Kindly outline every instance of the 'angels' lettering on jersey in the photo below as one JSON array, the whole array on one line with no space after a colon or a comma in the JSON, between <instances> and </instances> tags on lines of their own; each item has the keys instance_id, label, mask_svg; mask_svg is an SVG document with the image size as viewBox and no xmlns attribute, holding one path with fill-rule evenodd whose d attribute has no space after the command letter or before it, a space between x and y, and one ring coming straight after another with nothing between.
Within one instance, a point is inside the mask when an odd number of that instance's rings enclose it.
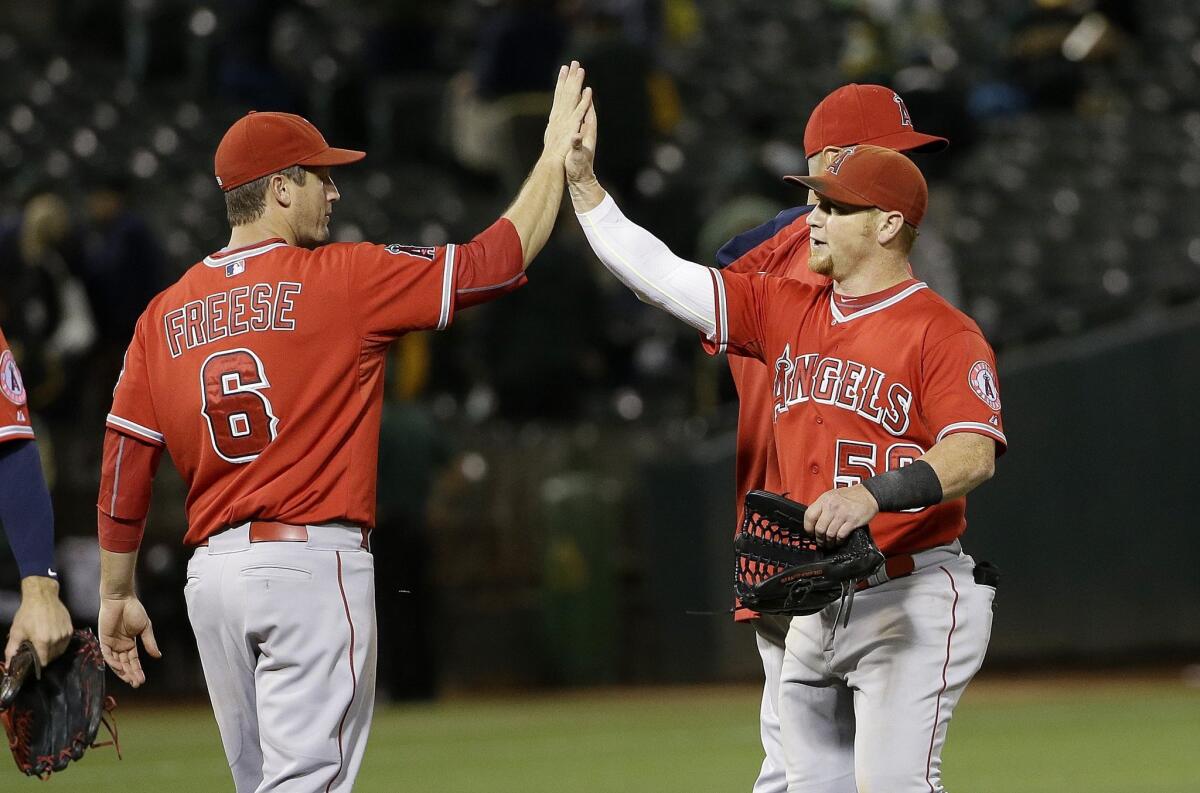
<instances>
[{"instance_id":1,"label":"'angels' lettering on jersey","mask_svg":"<svg viewBox=\"0 0 1200 793\"><path fill-rule=\"evenodd\" d=\"M302 285L296 282L282 281L274 284L264 283L241 286L210 294L202 299L187 302L181 307L167 310L163 316L164 335L172 358L178 358L183 352L220 340L252 332L293 331L296 327L294 298L302 292Z\"/></svg>"},{"instance_id":2,"label":"'angels' lettering on jersey","mask_svg":"<svg viewBox=\"0 0 1200 793\"><path fill-rule=\"evenodd\" d=\"M913 405L913 390L903 383L892 380L882 371L859 362L811 353L794 356L788 343L774 365L775 376L773 388L775 421L792 407L810 400L850 411L884 428L889 434L899 437L905 433L910 423L910 412Z\"/></svg>"}]
</instances>

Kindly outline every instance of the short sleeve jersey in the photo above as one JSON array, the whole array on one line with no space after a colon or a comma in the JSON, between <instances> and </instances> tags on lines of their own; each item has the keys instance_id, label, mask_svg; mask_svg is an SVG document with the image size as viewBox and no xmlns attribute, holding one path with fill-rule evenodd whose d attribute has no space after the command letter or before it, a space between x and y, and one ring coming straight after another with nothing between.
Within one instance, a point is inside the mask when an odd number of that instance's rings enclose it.
<instances>
[{"instance_id":1,"label":"short sleeve jersey","mask_svg":"<svg viewBox=\"0 0 1200 793\"><path fill-rule=\"evenodd\" d=\"M303 524L344 520L371 527L374 523L377 459L385 358L388 343L409 331L446 328L465 292L477 303L482 293L524 283L519 241L511 227L501 264L472 261L475 243L432 248L334 243L310 251L277 240L209 256L151 302L137 324L114 395L108 427L152 443L165 444L188 487L186 544L198 544L214 533L252 518ZM471 273L494 279L480 284Z\"/></svg>"},{"instance_id":2,"label":"short sleeve jersey","mask_svg":"<svg viewBox=\"0 0 1200 793\"><path fill-rule=\"evenodd\" d=\"M34 435L27 406L27 392L14 356L2 331L0 331L0 443L22 439L33 439Z\"/></svg>"},{"instance_id":3,"label":"short sleeve jersey","mask_svg":"<svg viewBox=\"0 0 1200 793\"><path fill-rule=\"evenodd\" d=\"M862 310L844 312L835 304L832 287L765 275L712 270L718 310L717 329L709 349L747 356L765 363L770 374L770 399L781 491L793 499L807 504L832 487L853 485L869 477L911 463L949 434L970 431L996 440L1000 453L1006 446L993 353L975 323L918 281L908 280L887 299ZM872 534L886 555L910 553L950 542L965 531L965 497L915 511L880 514L872 523Z\"/></svg>"}]
</instances>

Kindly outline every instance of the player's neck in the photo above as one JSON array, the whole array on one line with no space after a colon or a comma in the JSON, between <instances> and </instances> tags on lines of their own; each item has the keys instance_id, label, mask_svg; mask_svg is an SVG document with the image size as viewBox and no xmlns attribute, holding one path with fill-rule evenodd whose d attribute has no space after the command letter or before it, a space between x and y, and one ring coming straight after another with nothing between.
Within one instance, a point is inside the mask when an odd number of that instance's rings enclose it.
<instances>
[{"instance_id":1,"label":"player's neck","mask_svg":"<svg viewBox=\"0 0 1200 793\"><path fill-rule=\"evenodd\" d=\"M833 283L834 292L842 296L855 297L874 294L883 291L912 278L912 274L906 262L902 260L878 266L869 266L861 267L842 278L834 278Z\"/></svg>"},{"instance_id":2,"label":"player's neck","mask_svg":"<svg viewBox=\"0 0 1200 793\"><path fill-rule=\"evenodd\" d=\"M296 245L295 235L291 228L286 224L272 222L266 218L257 221L232 227L229 242L225 248L231 250L251 246L265 240L277 238L284 240L288 245Z\"/></svg>"}]
</instances>

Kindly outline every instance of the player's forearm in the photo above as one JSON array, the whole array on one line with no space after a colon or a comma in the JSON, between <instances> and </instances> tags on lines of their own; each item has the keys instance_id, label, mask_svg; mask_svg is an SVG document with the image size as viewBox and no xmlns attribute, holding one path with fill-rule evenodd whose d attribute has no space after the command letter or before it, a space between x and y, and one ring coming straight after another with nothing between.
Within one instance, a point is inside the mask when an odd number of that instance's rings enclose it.
<instances>
[{"instance_id":1,"label":"player's forearm","mask_svg":"<svg viewBox=\"0 0 1200 793\"><path fill-rule=\"evenodd\" d=\"M161 458L162 447L141 441L109 428L105 432L100 482L97 504L97 521L99 544L105 551L120 552L136 551L141 542L151 499L153 478Z\"/></svg>"},{"instance_id":2,"label":"player's forearm","mask_svg":"<svg viewBox=\"0 0 1200 793\"><path fill-rule=\"evenodd\" d=\"M936 444L921 458L934 469L942 486L943 502L962 497L993 476L995 468L995 441L984 435L966 432L949 435Z\"/></svg>"},{"instance_id":3,"label":"player's forearm","mask_svg":"<svg viewBox=\"0 0 1200 793\"><path fill-rule=\"evenodd\" d=\"M49 494L41 469L41 461L35 440L21 440L0 445L0 520L16 559L21 578L36 577L51 578L55 576L53 511Z\"/></svg>"},{"instance_id":4,"label":"player's forearm","mask_svg":"<svg viewBox=\"0 0 1200 793\"><path fill-rule=\"evenodd\" d=\"M138 554L136 551L125 553L114 552L101 549L100 553L101 569L100 594L102 599L125 599L134 596L135 571Z\"/></svg>"},{"instance_id":5,"label":"player's forearm","mask_svg":"<svg viewBox=\"0 0 1200 793\"><path fill-rule=\"evenodd\" d=\"M572 182L572 199L580 223L594 252L609 270L644 301L661 308L710 337L716 332L716 313L713 276L711 269L678 257L659 239L624 216L613 201L593 179L594 190L585 182ZM600 190L600 200L595 200L595 190Z\"/></svg>"},{"instance_id":6,"label":"player's forearm","mask_svg":"<svg viewBox=\"0 0 1200 793\"><path fill-rule=\"evenodd\" d=\"M520 237L524 264L526 268L543 248L553 228L560 208L563 189L564 177L561 161L544 152L531 171L513 203L502 216L511 222Z\"/></svg>"}]
</instances>

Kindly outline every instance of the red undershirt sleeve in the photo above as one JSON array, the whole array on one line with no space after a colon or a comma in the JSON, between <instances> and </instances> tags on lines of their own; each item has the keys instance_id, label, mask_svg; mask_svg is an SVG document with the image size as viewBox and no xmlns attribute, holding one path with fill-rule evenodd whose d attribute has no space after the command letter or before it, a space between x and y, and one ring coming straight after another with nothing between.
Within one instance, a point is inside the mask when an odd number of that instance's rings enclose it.
<instances>
[{"instance_id":1,"label":"red undershirt sleeve","mask_svg":"<svg viewBox=\"0 0 1200 793\"><path fill-rule=\"evenodd\" d=\"M105 432L101 479L97 507L99 545L106 551L124 553L136 551L140 547L150 503L153 479L160 462L163 446L148 443L108 427Z\"/></svg>"}]
</instances>

